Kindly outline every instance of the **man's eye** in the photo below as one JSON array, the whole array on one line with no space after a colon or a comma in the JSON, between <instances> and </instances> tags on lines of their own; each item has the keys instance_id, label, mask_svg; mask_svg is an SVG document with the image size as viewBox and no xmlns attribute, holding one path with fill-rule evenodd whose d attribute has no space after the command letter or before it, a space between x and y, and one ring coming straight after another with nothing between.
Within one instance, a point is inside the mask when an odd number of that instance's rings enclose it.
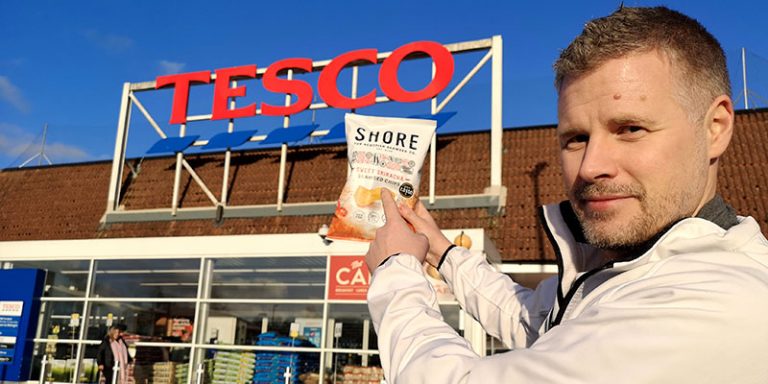
<instances>
[{"instance_id":1,"label":"man's eye","mask_svg":"<svg viewBox=\"0 0 768 384\"><path fill-rule=\"evenodd\" d=\"M565 149L576 149L582 146L588 142L589 136L584 134L580 135L576 135L566 138L562 143L562 147Z\"/></svg>"},{"instance_id":2,"label":"man's eye","mask_svg":"<svg viewBox=\"0 0 768 384\"><path fill-rule=\"evenodd\" d=\"M647 130L641 126L627 125L628 126L623 126L618 129L618 133L620 134L624 134L636 136L636 135L645 133Z\"/></svg>"}]
</instances>

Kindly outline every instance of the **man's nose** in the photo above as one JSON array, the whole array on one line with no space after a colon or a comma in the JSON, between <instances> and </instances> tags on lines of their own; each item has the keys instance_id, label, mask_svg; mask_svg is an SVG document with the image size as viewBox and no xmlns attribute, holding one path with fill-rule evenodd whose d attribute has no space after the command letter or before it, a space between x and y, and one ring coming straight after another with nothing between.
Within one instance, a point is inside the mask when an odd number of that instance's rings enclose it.
<instances>
[{"instance_id":1,"label":"man's nose","mask_svg":"<svg viewBox=\"0 0 768 384\"><path fill-rule=\"evenodd\" d=\"M619 149L608 137L601 137L598 135L593 135L589 140L585 147L579 171L579 177L586 181L596 181L600 179L611 178L615 177L618 171L617 156L621 156Z\"/></svg>"}]
</instances>

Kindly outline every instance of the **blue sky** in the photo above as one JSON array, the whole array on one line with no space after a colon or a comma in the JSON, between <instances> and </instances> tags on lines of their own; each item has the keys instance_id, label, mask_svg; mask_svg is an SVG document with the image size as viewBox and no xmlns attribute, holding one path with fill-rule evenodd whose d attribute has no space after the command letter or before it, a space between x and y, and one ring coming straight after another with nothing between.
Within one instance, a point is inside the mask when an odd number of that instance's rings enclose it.
<instances>
[{"instance_id":1,"label":"blue sky","mask_svg":"<svg viewBox=\"0 0 768 384\"><path fill-rule=\"evenodd\" d=\"M551 65L559 53L581 29L585 21L612 12L620 1L408 1L321 1L272 2L256 1L0 1L0 168L17 166L38 151L43 124L49 123L46 152L54 164L112 159L122 83L153 80L159 75L255 64L261 68L283 58L303 57L321 61L352 50L372 47L386 52L413 41L426 40L449 43L502 36L504 43L504 127L518 127L556 123L556 97L552 83ZM699 19L720 41L727 53L738 107L743 108L740 47L747 47L751 106L768 107L768 29L766 25L768 1L629 1L625 5L666 5ZM490 72L486 66L448 110L458 112L446 128L450 130L488 128ZM129 156L141 156L157 137L135 110L129 143ZM170 90L140 97L155 118L171 134L178 130L167 123L170 115ZM404 115L429 112L425 104L365 108L358 113ZM238 126L263 131L276 127L280 121L257 117L238 122ZM191 113L210 113L210 94L202 92L190 101ZM341 119L340 111L317 111L315 121L330 124ZM225 130L222 124L196 128L203 138ZM471 57L457 63L457 78L474 64ZM306 112L294 117L295 124L312 122L312 113ZM249 89L250 98L269 97L258 93L256 82ZM407 73L418 72L418 63Z\"/></svg>"}]
</instances>

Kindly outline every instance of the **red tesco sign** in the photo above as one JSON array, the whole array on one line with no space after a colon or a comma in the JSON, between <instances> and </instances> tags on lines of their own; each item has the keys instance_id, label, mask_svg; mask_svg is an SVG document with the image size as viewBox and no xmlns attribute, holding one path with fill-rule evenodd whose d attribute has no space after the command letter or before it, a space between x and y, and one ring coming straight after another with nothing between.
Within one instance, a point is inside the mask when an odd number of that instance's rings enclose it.
<instances>
[{"instance_id":1,"label":"red tesco sign","mask_svg":"<svg viewBox=\"0 0 768 384\"><path fill-rule=\"evenodd\" d=\"M434 97L447 87L453 75L454 65L452 54L441 44L429 41L421 41L407 44L395 49L381 64L378 75L379 89L391 100L402 102L416 102ZM313 67L312 60L308 58L291 58L278 61L269 66L262 77L262 86L270 92L295 95L295 101L287 106L269 104L265 102L261 102L261 114L269 116L285 116L298 113L308 108L313 100L313 87L308 82L296 79L284 79L277 76L279 72L290 69L312 73ZM360 61L377 64L377 49L361 49L339 55L323 68L319 76L317 91L322 100L331 107L342 109L354 109L374 105L378 89L373 89L364 95L353 98L342 95L337 86L337 78L342 69ZM247 65L216 70L211 120L230 119L256 115L257 103L233 109L228 108L228 100L246 95L246 86L231 87L231 80L241 78L256 78L257 65ZM162 76L156 78L156 89L168 86L175 86L170 124L181 124L186 122L190 87L194 83L211 83L211 70ZM398 70L402 61L408 56L417 53L427 54L435 64L435 73L430 83L420 90L414 91L405 90L398 80Z\"/></svg>"}]
</instances>

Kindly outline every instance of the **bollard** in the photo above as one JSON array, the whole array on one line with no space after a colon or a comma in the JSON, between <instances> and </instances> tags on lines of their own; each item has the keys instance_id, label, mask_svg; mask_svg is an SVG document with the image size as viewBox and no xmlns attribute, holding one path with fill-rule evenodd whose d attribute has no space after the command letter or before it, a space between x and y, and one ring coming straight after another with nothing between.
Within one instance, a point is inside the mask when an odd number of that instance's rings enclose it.
<instances>
[{"instance_id":1,"label":"bollard","mask_svg":"<svg viewBox=\"0 0 768 384\"><path fill-rule=\"evenodd\" d=\"M120 373L120 368L118 359L117 361L116 359L115 364L113 367L112 380L111 384L115 384L117 383L117 379Z\"/></svg>"},{"instance_id":2,"label":"bollard","mask_svg":"<svg viewBox=\"0 0 768 384\"><path fill-rule=\"evenodd\" d=\"M46 376L48 359L48 355L46 353L43 357L41 364L41 370L40 375L39 384L44 384Z\"/></svg>"},{"instance_id":3,"label":"bollard","mask_svg":"<svg viewBox=\"0 0 768 384\"><path fill-rule=\"evenodd\" d=\"M203 384L202 378L204 371L204 365L203 363L199 363L198 365L198 369L196 371L197 376L196 380L196 384Z\"/></svg>"}]
</instances>

